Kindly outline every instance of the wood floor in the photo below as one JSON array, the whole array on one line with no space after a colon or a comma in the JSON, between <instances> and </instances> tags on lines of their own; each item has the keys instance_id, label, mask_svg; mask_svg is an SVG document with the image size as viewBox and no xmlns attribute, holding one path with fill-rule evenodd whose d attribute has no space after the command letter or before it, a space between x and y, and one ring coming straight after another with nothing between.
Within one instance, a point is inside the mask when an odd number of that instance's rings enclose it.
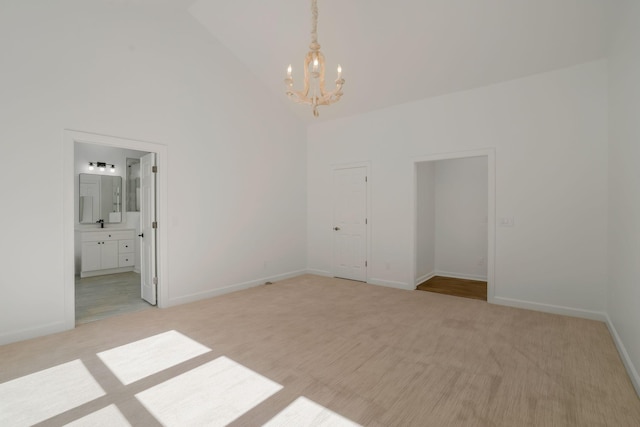
<instances>
[{"instance_id":1,"label":"wood floor","mask_svg":"<svg viewBox=\"0 0 640 427\"><path fill-rule=\"evenodd\" d=\"M153 308L153 307L141 298L140 274L133 272L122 273L82 278L76 277L75 286L76 316L76 325L81 324L122 314Z\"/></svg>"},{"instance_id":2,"label":"wood floor","mask_svg":"<svg viewBox=\"0 0 640 427\"><path fill-rule=\"evenodd\" d=\"M416 290L426 291L450 295L481 300L487 301L487 282L438 276L435 276L417 286Z\"/></svg>"},{"instance_id":3,"label":"wood floor","mask_svg":"<svg viewBox=\"0 0 640 427\"><path fill-rule=\"evenodd\" d=\"M0 347L0 425L61 426L81 419L88 426L88 417L119 414L132 426L197 425L261 426L291 408L303 398L363 426L421 426L640 426L640 403L605 323L489 304L476 300L424 292L400 290L333 278L305 275L175 307L132 313L84 324L70 331ZM249 383L266 384L277 392L264 395L234 414L235 420L215 423L211 419L237 409L254 392L238 382L244 378ZM74 405L68 402L80 386L93 395ZM243 374L218 382L214 366ZM151 345L149 337L182 334L182 345L173 339ZM237 401L210 410L203 407L221 402L233 393ZM205 346L205 352L195 350L188 359L175 357L194 347ZM33 382L57 373L51 369L62 370L59 380ZM131 351L109 362L105 353ZM208 392L222 383L232 388ZM109 420L99 425L125 425ZM172 417L173 421L162 422L162 416ZM127 381L123 372L136 376ZM292 422L287 425L315 425Z\"/></svg>"}]
</instances>

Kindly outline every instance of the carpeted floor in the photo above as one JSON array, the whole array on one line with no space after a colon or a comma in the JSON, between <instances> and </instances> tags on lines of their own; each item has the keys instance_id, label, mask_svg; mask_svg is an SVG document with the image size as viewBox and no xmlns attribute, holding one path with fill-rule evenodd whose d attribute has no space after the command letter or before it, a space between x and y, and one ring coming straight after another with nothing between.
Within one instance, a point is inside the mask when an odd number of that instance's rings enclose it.
<instances>
[{"instance_id":1,"label":"carpeted floor","mask_svg":"<svg viewBox=\"0 0 640 427\"><path fill-rule=\"evenodd\" d=\"M59 426L79 419L92 425L107 418L109 425L195 425L199 423L238 426L280 425L317 425L321 419L338 425L405 426L640 426L640 404L604 323L487 304L481 301L425 292L405 291L338 279L307 275L178 307L133 313L81 325L72 331L0 347L0 425L42 424Z\"/></svg>"}]
</instances>

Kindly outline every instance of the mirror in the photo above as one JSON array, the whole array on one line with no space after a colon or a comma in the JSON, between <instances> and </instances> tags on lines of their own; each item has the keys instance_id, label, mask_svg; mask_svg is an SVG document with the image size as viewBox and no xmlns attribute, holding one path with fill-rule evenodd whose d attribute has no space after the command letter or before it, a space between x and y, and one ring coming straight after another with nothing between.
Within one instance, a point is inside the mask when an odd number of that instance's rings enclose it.
<instances>
[{"instance_id":1,"label":"mirror","mask_svg":"<svg viewBox=\"0 0 640 427\"><path fill-rule=\"evenodd\" d=\"M122 220L122 178L119 176L115 176L88 174L79 174L79 222L83 224L95 223L102 219L106 223L120 223Z\"/></svg>"},{"instance_id":2,"label":"mirror","mask_svg":"<svg viewBox=\"0 0 640 427\"><path fill-rule=\"evenodd\" d=\"M127 180L126 197L126 204L127 212L139 212L140 210L139 204L140 196L140 159L130 158L126 158L127 170L126 178Z\"/></svg>"}]
</instances>

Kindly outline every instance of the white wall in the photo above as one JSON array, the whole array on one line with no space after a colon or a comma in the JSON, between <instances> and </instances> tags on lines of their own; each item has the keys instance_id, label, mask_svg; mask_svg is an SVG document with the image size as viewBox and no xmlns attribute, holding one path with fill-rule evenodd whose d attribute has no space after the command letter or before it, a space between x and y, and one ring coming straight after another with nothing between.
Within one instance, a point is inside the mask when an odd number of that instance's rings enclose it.
<instances>
[{"instance_id":1,"label":"white wall","mask_svg":"<svg viewBox=\"0 0 640 427\"><path fill-rule=\"evenodd\" d=\"M609 279L607 309L611 328L636 389L640 393L640 300L640 122L639 118L640 104L640 3L634 0L622 0L614 3L614 10L612 24L609 66L609 141L609 257Z\"/></svg>"},{"instance_id":2,"label":"white wall","mask_svg":"<svg viewBox=\"0 0 640 427\"><path fill-rule=\"evenodd\" d=\"M413 287L411 207L413 170L413 159L420 156L496 147L496 217L514 217L516 227L498 227L496 231L495 302L601 318L603 314L606 276L607 164L607 68L604 60L472 90L424 100L339 120L311 125L308 130L308 268L329 273L331 256L331 224L330 164L371 161L372 223L372 258L368 261L370 282Z\"/></svg>"},{"instance_id":3,"label":"white wall","mask_svg":"<svg viewBox=\"0 0 640 427\"><path fill-rule=\"evenodd\" d=\"M435 273L439 275L487 281L487 229L488 177L486 157L471 157L456 159L435 161Z\"/></svg>"},{"instance_id":4,"label":"white wall","mask_svg":"<svg viewBox=\"0 0 640 427\"><path fill-rule=\"evenodd\" d=\"M435 162L421 162L416 164L416 285L429 278L435 271L436 213L435 166Z\"/></svg>"},{"instance_id":5,"label":"white wall","mask_svg":"<svg viewBox=\"0 0 640 427\"><path fill-rule=\"evenodd\" d=\"M306 167L305 128L284 108L285 99L274 98L252 74L185 12L131 2L69 0L0 2L0 94L0 138L3 166L0 170L2 208L0 250L3 265L0 281L0 344L59 330L64 327L63 230L63 132L65 128L159 143L167 145L168 208L167 239L169 305L212 295L234 285L261 283L265 280L305 269Z\"/></svg>"}]
</instances>

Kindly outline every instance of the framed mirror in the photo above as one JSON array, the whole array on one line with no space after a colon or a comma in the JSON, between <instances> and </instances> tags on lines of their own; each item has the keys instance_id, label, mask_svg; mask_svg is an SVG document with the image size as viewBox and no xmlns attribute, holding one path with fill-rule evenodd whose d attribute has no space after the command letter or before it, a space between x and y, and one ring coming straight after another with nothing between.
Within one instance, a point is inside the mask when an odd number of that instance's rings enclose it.
<instances>
[{"instance_id":1,"label":"framed mirror","mask_svg":"<svg viewBox=\"0 0 640 427\"><path fill-rule=\"evenodd\" d=\"M115 176L88 174L79 174L79 223L84 224L95 223L102 220L106 223L118 223L122 222L122 178L119 176Z\"/></svg>"}]
</instances>

